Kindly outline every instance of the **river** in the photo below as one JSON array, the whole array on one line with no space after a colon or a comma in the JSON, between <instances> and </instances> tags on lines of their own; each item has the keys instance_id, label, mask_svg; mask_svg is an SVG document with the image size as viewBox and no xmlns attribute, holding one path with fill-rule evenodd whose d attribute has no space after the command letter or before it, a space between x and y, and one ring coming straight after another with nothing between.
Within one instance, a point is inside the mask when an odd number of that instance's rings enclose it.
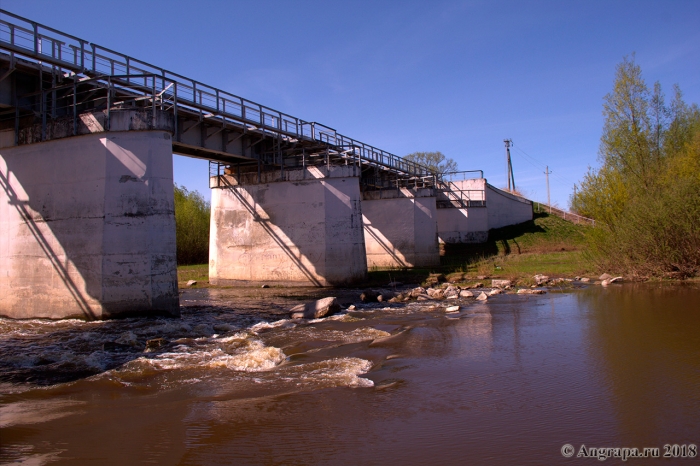
<instances>
[{"instance_id":1,"label":"river","mask_svg":"<svg viewBox=\"0 0 700 466\"><path fill-rule=\"evenodd\" d=\"M286 318L290 306L331 293L347 305L357 300L358 291L305 289L187 289L181 294L182 319L130 319L104 322L0 320L0 463L23 464L521 464L598 463L598 458L577 458L582 448L655 448L675 456L667 464L696 464L691 447L700 443L700 285L614 284L606 288L591 285L572 289L550 289L546 295L497 295L482 303L463 298L460 313L445 314L444 303L420 302L395 304L375 303L325 319L295 322ZM632 459L633 464L656 464L662 459ZM563 458L562 446L572 445L574 458ZM608 458L607 464L618 464L620 459Z\"/></svg>"}]
</instances>

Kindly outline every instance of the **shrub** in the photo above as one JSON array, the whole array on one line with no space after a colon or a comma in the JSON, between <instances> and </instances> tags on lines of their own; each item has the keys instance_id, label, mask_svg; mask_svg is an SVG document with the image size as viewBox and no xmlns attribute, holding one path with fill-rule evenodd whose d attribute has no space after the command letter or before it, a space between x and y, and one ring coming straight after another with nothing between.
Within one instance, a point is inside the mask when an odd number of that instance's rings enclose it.
<instances>
[{"instance_id":1,"label":"shrub","mask_svg":"<svg viewBox=\"0 0 700 466\"><path fill-rule=\"evenodd\" d=\"M187 188L175 185L174 193L175 203L176 236L177 250L177 264L197 264L208 263L209 257L210 207L210 203L204 200L203 196L197 191L188 191Z\"/></svg>"}]
</instances>

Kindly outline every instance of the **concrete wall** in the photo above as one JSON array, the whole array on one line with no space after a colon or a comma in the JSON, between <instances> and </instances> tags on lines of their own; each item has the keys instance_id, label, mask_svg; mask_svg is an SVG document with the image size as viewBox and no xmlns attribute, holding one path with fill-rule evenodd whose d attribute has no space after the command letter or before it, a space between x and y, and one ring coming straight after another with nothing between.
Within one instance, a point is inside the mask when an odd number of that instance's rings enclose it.
<instances>
[{"instance_id":1,"label":"concrete wall","mask_svg":"<svg viewBox=\"0 0 700 466\"><path fill-rule=\"evenodd\" d=\"M442 208L437 210L438 231L439 241L443 243L479 243L487 241L489 228L487 207L478 206L465 208ZM458 190L464 190L463 196L474 201L484 201L486 180L481 178L477 179L462 180L453 182L455 195L459 196ZM441 199L450 201L450 197L442 194Z\"/></svg>"},{"instance_id":2,"label":"concrete wall","mask_svg":"<svg viewBox=\"0 0 700 466\"><path fill-rule=\"evenodd\" d=\"M15 318L103 318L134 314L180 314L177 284L171 139L169 133L162 131L87 134L47 142L0 149L0 293L0 314Z\"/></svg>"},{"instance_id":3,"label":"concrete wall","mask_svg":"<svg viewBox=\"0 0 700 466\"><path fill-rule=\"evenodd\" d=\"M485 207L451 208L441 208L437 210L438 234L440 242L449 243L475 243L486 242L488 238L488 230L505 226L519 224L533 219L532 202L498 189L489 184L483 179L478 179L457 181L453 183L456 195L458 190L464 190L464 194L474 201L485 200ZM449 196L442 195L439 200L450 200Z\"/></svg>"},{"instance_id":4,"label":"concrete wall","mask_svg":"<svg viewBox=\"0 0 700 466\"><path fill-rule=\"evenodd\" d=\"M362 210L368 267L418 267L440 265L437 235L436 200L433 189L402 189L393 190L370 191L363 193Z\"/></svg>"},{"instance_id":5,"label":"concrete wall","mask_svg":"<svg viewBox=\"0 0 700 466\"><path fill-rule=\"evenodd\" d=\"M533 219L533 205L531 201L498 189L487 183L486 186L486 199L488 214L488 223L490 229L513 225L529 221Z\"/></svg>"},{"instance_id":6,"label":"concrete wall","mask_svg":"<svg viewBox=\"0 0 700 466\"><path fill-rule=\"evenodd\" d=\"M353 176L354 167L319 168L315 167L311 169L262 173L262 183L257 184L257 173L237 178L227 176L220 179L230 187L213 189L210 246L210 282L214 284L272 284L321 286L350 284L366 278L367 265L362 225L361 200L358 176Z\"/></svg>"},{"instance_id":7,"label":"concrete wall","mask_svg":"<svg viewBox=\"0 0 700 466\"><path fill-rule=\"evenodd\" d=\"M486 207L471 207L469 208L447 208L437 209L438 234L440 243L477 243L486 242L488 238L488 213Z\"/></svg>"}]
</instances>

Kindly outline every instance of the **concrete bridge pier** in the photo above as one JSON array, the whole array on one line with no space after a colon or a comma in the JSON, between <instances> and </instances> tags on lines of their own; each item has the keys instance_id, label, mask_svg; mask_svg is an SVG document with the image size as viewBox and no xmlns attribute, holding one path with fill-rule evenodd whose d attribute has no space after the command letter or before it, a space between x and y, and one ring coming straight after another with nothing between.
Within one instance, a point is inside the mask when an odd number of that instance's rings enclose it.
<instances>
[{"instance_id":1,"label":"concrete bridge pier","mask_svg":"<svg viewBox=\"0 0 700 466\"><path fill-rule=\"evenodd\" d=\"M402 188L385 190L367 191L363 192L362 210L367 258L368 267L427 267L440 265L437 224L436 196L434 190L429 188L417 189Z\"/></svg>"},{"instance_id":2,"label":"concrete bridge pier","mask_svg":"<svg viewBox=\"0 0 700 466\"><path fill-rule=\"evenodd\" d=\"M98 319L131 315L180 315L177 283L171 135L168 131L104 132L64 138L24 145L0 148L0 315L16 318L75 318Z\"/></svg>"},{"instance_id":3,"label":"concrete bridge pier","mask_svg":"<svg viewBox=\"0 0 700 466\"><path fill-rule=\"evenodd\" d=\"M220 186L212 190L209 277L211 283L221 285L244 284L257 284L313 286L348 285L366 278L367 267L363 232L358 168L353 166L325 166L281 171L227 175L212 178L213 186Z\"/></svg>"}]
</instances>

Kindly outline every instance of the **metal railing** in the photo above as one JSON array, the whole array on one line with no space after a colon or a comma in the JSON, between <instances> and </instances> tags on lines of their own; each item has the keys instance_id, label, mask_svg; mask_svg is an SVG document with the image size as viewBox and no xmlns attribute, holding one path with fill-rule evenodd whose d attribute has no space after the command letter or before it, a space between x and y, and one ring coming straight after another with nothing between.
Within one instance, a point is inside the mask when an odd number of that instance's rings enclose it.
<instances>
[{"instance_id":1,"label":"metal railing","mask_svg":"<svg viewBox=\"0 0 700 466\"><path fill-rule=\"evenodd\" d=\"M441 174L442 179L446 181L461 181L471 179L483 179L483 170L468 170L464 171L458 171L446 172ZM479 177L471 176L471 174L476 174L479 173Z\"/></svg>"},{"instance_id":2,"label":"metal railing","mask_svg":"<svg viewBox=\"0 0 700 466\"><path fill-rule=\"evenodd\" d=\"M198 112L202 118L215 118L224 125L228 122L242 126L251 131L256 131L289 140L302 140L316 142L335 147L352 147L363 163L382 166L410 176L426 176L431 174L427 167L340 134L330 127L314 122L305 121L230 93L68 34L0 9L0 48L9 52L13 61L15 54L37 61L41 66L48 66L66 77L81 75L93 78L111 76L123 76L116 83L128 85L141 85L145 91L149 89L173 102L175 108L188 109Z\"/></svg>"},{"instance_id":3,"label":"metal railing","mask_svg":"<svg viewBox=\"0 0 700 466\"><path fill-rule=\"evenodd\" d=\"M461 187L450 181L440 181L437 186L440 192L444 194L447 200L438 200L438 206L442 208L447 207L465 208L472 207L486 207L485 190L471 189L462 189Z\"/></svg>"},{"instance_id":4,"label":"metal railing","mask_svg":"<svg viewBox=\"0 0 700 466\"><path fill-rule=\"evenodd\" d=\"M551 215L555 215L563 219L571 222L577 224L583 224L593 226L595 226L595 220L590 218L585 217L574 213L563 210L545 203L533 202L534 212L545 212Z\"/></svg>"}]
</instances>

